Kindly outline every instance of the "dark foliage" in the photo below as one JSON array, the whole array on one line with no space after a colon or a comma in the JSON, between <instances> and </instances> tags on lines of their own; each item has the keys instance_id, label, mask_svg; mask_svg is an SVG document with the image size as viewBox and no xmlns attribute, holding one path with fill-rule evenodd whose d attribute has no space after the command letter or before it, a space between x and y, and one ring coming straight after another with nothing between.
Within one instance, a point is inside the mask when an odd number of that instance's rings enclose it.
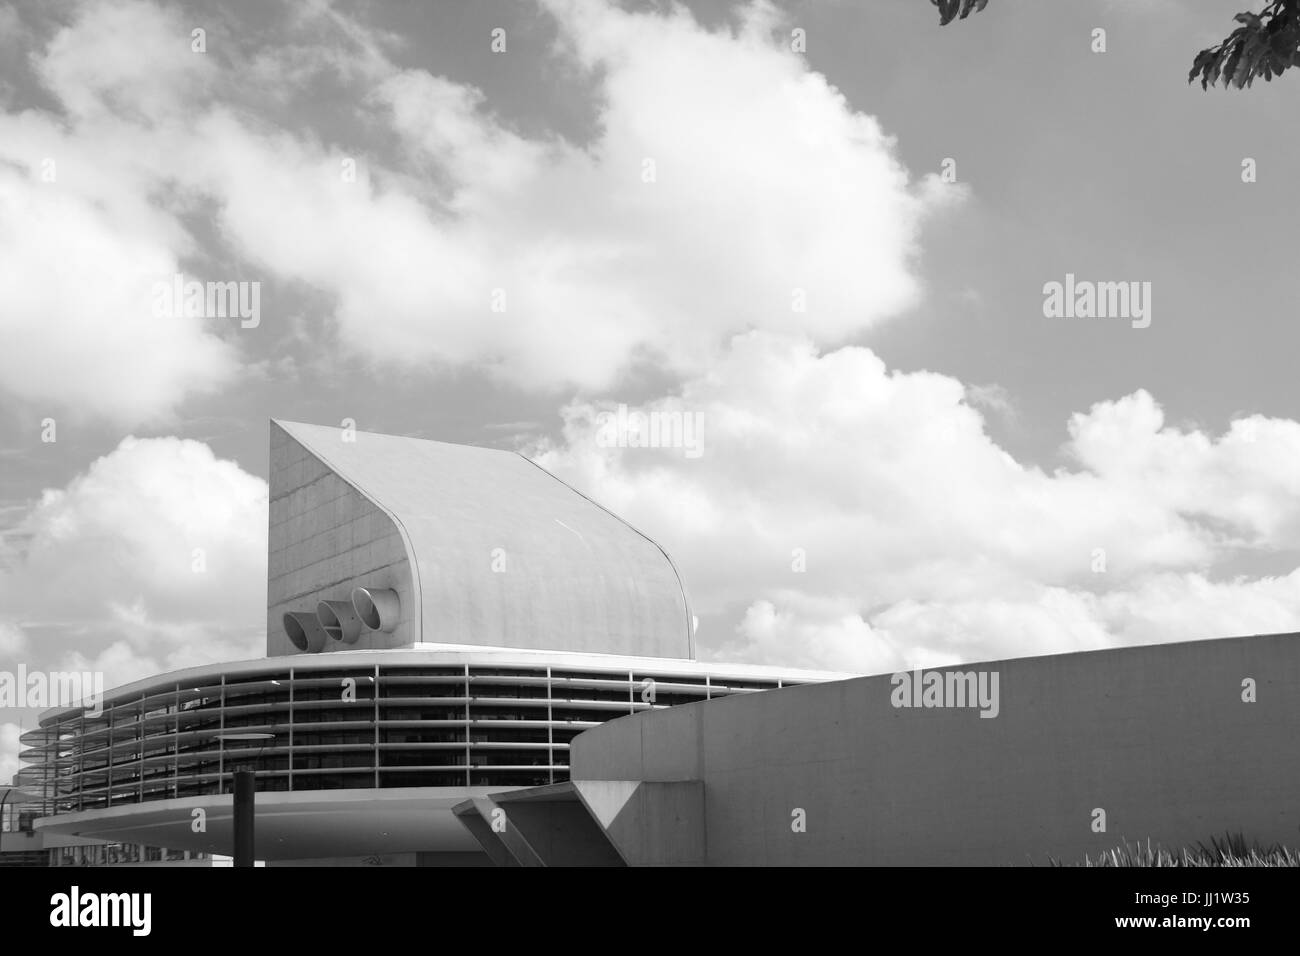
<instances>
[{"instance_id":1,"label":"dark foliage","mask_svg":"<svg viewBox=\"0 0 1300 956\"><path fill-rule=\"evenodd\" d=\"M1300 0L1272 0L1258 13L1246 12L1237 14L1233 21L1240 25L1218 44L1203 50L1196 55L1187 81L1193 82L1199 77L1203 90L1220 83L1225 87L1248 88L1260 76L1267 82L1291 67L1300 65ZM938 8L941 26L985 9L988 0L930 0Z\"/></svg>"}]
</instances>

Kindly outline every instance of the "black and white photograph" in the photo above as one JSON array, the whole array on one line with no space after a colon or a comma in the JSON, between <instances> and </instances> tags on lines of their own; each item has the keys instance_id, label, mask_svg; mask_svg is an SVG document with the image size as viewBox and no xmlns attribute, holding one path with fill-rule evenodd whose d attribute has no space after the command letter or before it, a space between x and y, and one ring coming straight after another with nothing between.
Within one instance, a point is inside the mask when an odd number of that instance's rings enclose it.
<instances>
[{"instance_id":1,"label":"black and white photograph","mask_svg":"<svg viewBox=\"0 0 1300 956\"><path fill-rule=\"evenodd\" d=\"M668 910L667 891L716 929L820 923L793 901L815 892L829 927L870 901L872 918L967 941L975 918L1003 943L1091 937L1231 946L1286 932L1300 858L1300 0L0 0L0 930L8 940L61 944L344 943L343 932L402 934L451 915L501 931L525 900L564 937L621 902L611 939L695 932ZM648 871L572 880L552 867Z\"/></svg>"}]
</instances>

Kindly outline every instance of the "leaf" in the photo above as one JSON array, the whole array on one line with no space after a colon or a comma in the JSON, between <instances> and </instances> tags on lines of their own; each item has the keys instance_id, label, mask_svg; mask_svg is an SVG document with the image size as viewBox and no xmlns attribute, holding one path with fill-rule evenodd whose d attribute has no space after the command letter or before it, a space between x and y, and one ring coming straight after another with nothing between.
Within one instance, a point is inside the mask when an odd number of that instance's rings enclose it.
<instances>
[{"instance_id":1,"label":"leaf","mask_svg":"<svg viewBox=\"0 0 1300 956\"><path fill-rule=\"evenodd\" d=\"M938 9L940 16L940 26L946 25L957 18L964 19L974 12L980 12L986 7L988 0L931 0L932 4Z\"/></svg>"},{"instance_id":2,"label":"leaf","mask_svg":"<svg viewBox=\"0 0 1300 956\"><path fill-rule=\"evenodd\" d=\"M960 0L931 0L932 4L937 7L940 15L940 26L946 25L954 19L958 11Z\"/></svg>"},{"instance_id":3,"label":"leaf","mask_svg":"<svg viewBox=\"0 0 1300 956\"><path fill-rule=\"evenodd\" d=\"M1223 57L1227 51L1221 49L1218 54L1205 70L1205 78L1201 83L1201 87L1204 91L1206 87L1206 81L1209 81L1209 86L1214 86L1218 81L1219 75L1222 71L1223 67Z\"/></svg>"},{"instance_id":4,"label":"leaf","mask_svg":"<svg viewBox=\"0 0 1300 956\"><path fill-rule=\"evenodd\" d=\"M1188 83L1193 82L1199 74L1205 73L1209 64L1215 55L1213 49L1207 49L1199 52L1196 56L1192 67L1188 75Z\"/></svg>"},{"instance_id":5,"label":"leaf","mask_svg":"<svg viewBox=\"0 0 1300 956\"><path fill-rule=\"evenodd\" d=\"M1222 74L1222 78L1225 84L1235 83L1237 66L1240 62L1244 49L1242 45L1238 43L1228 59ZM1236 84L1240 89L1240 83Z\"/></svg>"},{"instance_id":6,"label":"leaf","mask_svg":"<svg viewBox=\"0 0 1300 956\"><path fill-rule=\"evenodd\" d=\"M1300 66L1300 0L1270 0L1259 13L1245 12L1237 14L1232 19L1238 25L1221 44L1198 52L1188 75L1188 83L1194 82L1199 76L1203 90L1222 82L1223 87L1241 89L1252 87L1254 78L1262 76L1266 82L1294 66Z\"/></svg>"}]
</instances>

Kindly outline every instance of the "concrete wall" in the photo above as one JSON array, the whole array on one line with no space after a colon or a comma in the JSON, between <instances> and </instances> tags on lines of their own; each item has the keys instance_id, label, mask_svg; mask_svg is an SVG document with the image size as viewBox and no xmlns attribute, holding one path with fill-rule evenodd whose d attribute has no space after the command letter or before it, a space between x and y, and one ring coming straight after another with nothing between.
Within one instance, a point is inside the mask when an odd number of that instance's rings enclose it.
<instances>
[{"instance_id":1,"label":"concrete wall","mask_svg":"<svg viewBox=\"0 0 1300 956\"><path fill-rule=\"evenodd\" d=\"M998 716L980 717L978 708L894 707L890 675L775 690L625 717L584 732L571 745L573 780L702 780L708 864L774 864L999 865L1077 861L1129 839L1184 846L1239 832L1264 844L1300 845L1300 635L1290 634L1160 645L971 665L940 670L998 672ZM1243 680L1255 681L1256 703L1243 702ZM792 827L798 810L806 817L805 833ZM1105 810L1105 832L1096 832L1097 810Z\"/></svg>"},{"instance_id":2,"label":"concrete wall","mask_svg":"<svg viewBox=\"0 0 1300 956\"><path fill-rule=\"evenodd\" d=\"M315 611L319 600L349 600L352 588L362 585L396 589L401 601L401 619L393 633L365 630L354 644L328 640L325 651L406 646L419 639L413 620L415 603L409 562L404 544L393 520L273 422L271 423L267 656L299 653L283 631L282 618L285 611Z\"/></svg>"},{"instance_id":3,"label":"concrete wall","mask_svg":"<svg viewBox=\"0 0 1300 956\"><path fill-rule=\"evenodd\" d=\"M584 780L573 782L573 786L593 819L618 851L624 861L631 860L637 865L656 866L699 865L706 862L705 800L703 783L698 780L663 782L641 782Z\"/></svg>"},{"instance_id":4,"label":"concrete wall","mask_svg":"<svg viewBox=\"0 0 1300 956\"><path fill-rule=\"evenodd\" d=\"M511 837L519 836L527 845L522 855L531 852L541 866L609 866L622 865L619 856L580 801L515 802L504 804L509 822L502 836L507 847L511 847Z\"/></svg>"}]
</instances>

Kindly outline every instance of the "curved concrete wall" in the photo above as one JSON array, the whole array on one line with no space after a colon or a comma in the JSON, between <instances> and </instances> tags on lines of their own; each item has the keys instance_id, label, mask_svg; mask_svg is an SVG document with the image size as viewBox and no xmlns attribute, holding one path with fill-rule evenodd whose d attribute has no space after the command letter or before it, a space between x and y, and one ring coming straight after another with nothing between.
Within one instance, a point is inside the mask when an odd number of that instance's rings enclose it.
<instances>
[{"instance_id":1,"label":"curved concrete wall","mask_svg":"<svg viewBox=\"0 0 1300 956\"><path fill-rule=\"evenodd\" d=\"M319 599L346 599L351 586L372 584L396 588L402 598L403 626L391 636L367 630L351 648L391 647L415 642L483 645L685 659L693 658L692 616L682 583L669 557L657 544L522 456L506 451L285 422L272 422L271 575L267 653L294 653L278 619L283 610L314 610ZM320 486L310 507L295 514L293 502ZM377 535L358 550L354 529Z\"/></svg>"},{"instance_id":2,"label":"curved concrete wall","mask_svg":"<svg viewBox=\"0 0 1300 956\"><path fill-rule=\"evenodd\" d=\"M571 747L571 777L580 789L585 781L703 781L706 864L1045 865L1051 856L1071 863L1129 840L1150 840L1172 847L1198 844L1231 832L1268 844L1300 846L1300 635L1290 634L1148 646L943 668L940 673L998 673L997 717L981 717L979 707L904 707L890 675L774 690L622 718L580 734ZM653 816L673 810L632 802L605 829L627 859L635 864L637 834L660 823Z\"/></svg>"},{"instance_id":3,"label":"curved concrete wall","mask_svg":"<svg viewBox=\"0 0 1300 956\"><path fill-rule=\"evenodd\" d=\"M285 634L281 619L287 610L315 613L319 600L349 601L352 588L358 584L397 590L401 604L401 620L391 633L365 630L356 644L327 641L324 651L400 647L418 641L418 627L413 610L417 605L406 547L396 525L389 516L273 421L270 454L267 657L300 653Z\"/></svg>"}]
</instances>

